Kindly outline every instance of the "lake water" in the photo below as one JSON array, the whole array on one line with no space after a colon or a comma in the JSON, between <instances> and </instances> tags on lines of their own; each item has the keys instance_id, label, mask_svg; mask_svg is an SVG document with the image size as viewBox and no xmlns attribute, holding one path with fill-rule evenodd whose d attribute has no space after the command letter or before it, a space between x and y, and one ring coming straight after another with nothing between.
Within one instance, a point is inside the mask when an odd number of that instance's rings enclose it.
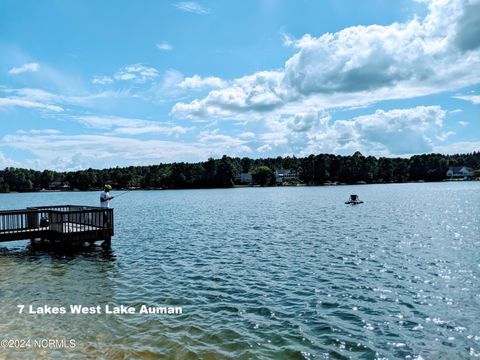
<instances>
[{"instance_id":1,"label":"lake water","mask_svg":"<svg viewBox=\"0 0 480 360\"><path fill-rule=\"evenodd\" d=\"M68 255L30 249L28 242L0 243L0 337L23 339L76 339L76 348L51 350L46 349L0 350L0 358L47 358L84 357L162 359L329 359L358 358L459 359L480 357L480 182L320 187L254 188L202 190L132 192L114 200L116 233L110 251L94 250ZM17 304L63 306L72 305L182 306L182 315L38 315L18 314ZM0 194L0 209L8 209L39 205L68 204L97 205L99 193L92 192L62 193ZM344 204L350 193L357 193L365 203L357 207Z\"/></svg>"}]
</instances>

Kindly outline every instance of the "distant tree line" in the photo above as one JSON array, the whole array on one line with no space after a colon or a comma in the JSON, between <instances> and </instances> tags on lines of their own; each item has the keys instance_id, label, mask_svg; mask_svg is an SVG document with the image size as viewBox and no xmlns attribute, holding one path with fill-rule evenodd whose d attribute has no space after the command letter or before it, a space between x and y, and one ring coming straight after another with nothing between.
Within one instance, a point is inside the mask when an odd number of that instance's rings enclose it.
<instances>
[{"instance_id":1,"label":"distant tree line","mask_svg":"<svg viewBox=\"0 0 480 360\"><path fill-rule=\"evenodd\" d=\"M275 183L274 170L283 168L296 171L302 183L313 185L335 182L353 184L358 182L379 183L420 181L440 181L446 178L446 172L450 166L465 166L480 170L480 152L454 155L430 154L413 156L409 158L364 157L359 151L351 156L343 156L327 154L313 155L301 158L293 156L259 159L223 157L219 159L210 159L204 162L192 163L177 163L142 166L119 167L106 169L90 169L67 172L60 172L48 170L40 171L9 167L0 172L0 192L21 192L48 189L52 182L68 182L71 189L85 190L98 189L105 184L110 184L115 188L170 189L193 188L221 188L234 186L235 175L244 172L251 172L254 181L261 184L269 185Z\"/></svg>"}]
</instances>

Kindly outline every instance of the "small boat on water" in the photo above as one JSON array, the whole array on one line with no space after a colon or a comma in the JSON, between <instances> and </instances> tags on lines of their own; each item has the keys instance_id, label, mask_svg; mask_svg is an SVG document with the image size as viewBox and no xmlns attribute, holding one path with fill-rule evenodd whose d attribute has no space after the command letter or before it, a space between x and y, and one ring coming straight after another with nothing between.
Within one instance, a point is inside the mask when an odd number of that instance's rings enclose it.
<instances>
[{"instance_id":1,"label":"small boat on water","mask_svg":"<svg viewBox=\"0 0 480 360\"><path fill-rule=\"evenodd\" d=\"M345 202L345 204L356 205L361 204L364 202L359 199L358 195L354 194L351 194L349 200Z\"/></svg>"}]
</instances>

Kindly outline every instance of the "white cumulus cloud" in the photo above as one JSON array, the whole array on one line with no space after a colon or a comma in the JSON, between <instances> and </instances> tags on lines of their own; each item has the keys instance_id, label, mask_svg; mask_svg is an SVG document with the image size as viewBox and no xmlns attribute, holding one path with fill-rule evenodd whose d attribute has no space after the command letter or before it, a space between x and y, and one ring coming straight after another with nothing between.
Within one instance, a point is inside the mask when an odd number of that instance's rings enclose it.
<instances>
[{"instance_id":1,"label":"white cumulus cloud","mask_svg":"<svg viewBox=\"0 0 480 360\"><path fill-rule=\"evenodd\" d=\"M442 141L454 134L442 132L443 124L447 111L438 106L419 106L414 108L386 110L379 109L373 113L343 120L343 119L332 121L329 115L323 111L317 112L305 112L291 116L269 117L265 122L266 127L262 133L257 135L261 141L260 146L263 152L273 150L277 153L292 153L304 155L324 153L351 154L358 151L379 156L406 155L428 152L434 150L435 140Z\"/></svg>"},{"instance_id":2,"label":"white cumulus cloud","mask_svg":"<svg viewBox=\"0 0 480 360\"><path fill-rule=\"evenodd\" d=\"M156 47L160 50L165 51L169 51L173 50L173 46L169 43L167 41L163 41L161 42L156 44Z\"/></svg>"},{"instance_id":3,"label":"white cumulus cloud","mask_svg":"<svg viewBox=\"0 0 480 360\"><path fill-rule=\"evenodd\" d=\"M103 135L77 135L17 134L4 136L0 141L0 146L11 149L24 151L32 154L31 158L27 163L28 167L41 170L45 168L59 170L72 170L92 167L99 168L134 165L188 161L192 162L205 161L210 157L218 157L227 153L233 156L239 156L251 150L236 138L222 135L216 132L202 134L199 141L188 143L177 141L168 141L153 139L149 140L132 138L127 136ZM0 153L0 164L4 163L9 164L8 159L3 159Z\"/></svg>"},{"instance_id":4,"label":"white cumulus cloud","mask_svg":"<svg viewBox=\"0 0 480 360\"><path fill-rule=\"evenodd\" d=\"M54 129L32 129L28 130L17 130L17 133L20 134L60 134L61 132L61 131Z\"/></svg>"},{"instance_id":5,"label":"white cumulus cloud","mask_svg":"<svg viewBox=\"0 0 480 360\"><path fill-rule=\"evenodd\" d=\"M215 87L220 88L225 86L227 82L217 77L205 77L203 78L198 75L193 75L195 76L185 78L179 85L180 88L187 89L200 89L210 87Z\"/></svg>"},{"instance_id":6,"label":"white cumulus cloud","mask_svg":"<svg viewBox=\"0 0 480 360\"><path fill-rule=\"evenodd\" d=\"M180 10L187 12L199 14L208 14L211 10L194 1L185 1L183 2L178 2L173 4L174 6Z\"/></svg>"},{"instance_id":7,"label":"white cumulus cloud","mask_svg":"<svg viewBox=\"0 0 480 360\"><path fill-rule=\"evenodd\" d=\"M27 72L36 72L39 70L40 66L38 63L26 63L19 67L14 67L10 69L8 73L12 75L16 75L21 74Z\"/></svg>"},{"instance_id":8,"label":"white cumulus cloud","mask_svg":"<svg viewBox=\"0 0 480 360\"><path fill-rule=\"evenodd\" d=\"M42 103L19 98L0 98L0 108L5 107L20 107L34 109L47 110L57 112L61 112L65 110L61 107L56 105Z\"/></svg>"},{"instance_id":9,"label":"white cumulus cloud","mask_svg":"<svg viewBox=\"0 0 480 360\"><path fill-rule=\"evenodd\" d=\"M13 166L18 167L20 166L19 163L7 157L1 152L0 153L0 169L3 169L7 167Z\"/></svg>"},{"instance_id":10,"label":"white cumulus cloud","mask_svg":"<svg viewBox=\"0 0 480 360\"><path fill-rule=\"evenodd\" d=\"M141 64L130 65L125 67L114 75L115 80L127 81L130 80L141 83L154 79L158 76L158 72L155 68L151 67L147 67Z\"/></svg>"},{"instance_id":11,"label":"white cumulus cloud","mask_svg":"<svg viewBox=\"0 0 480 360\"><path fill-rule=\"evenodd\" d=\"M480 95L466 95L460 96L454 96L454 98L463 100L468 101L474 104L480 104Z\"/></svg>"},{"instance_id":12,"label":"white cumulus cloud","mask_svg":"<svg viewBox=\"0 0 480 360\"><path fill-rule=\"evenodd\" d=\"M111 77L107 76L94 76L93 80L92 81L93 84L101 85L105 85L113 83L113 79Z\"/></svg>"},{"instance_id":13,"label":"white cumulus cloud","mask_svg":"<svg viewBox=\"0 0 480 360\"><path fill-rule=\"evenodd\" d=\"M386 155L404 155L428 152L432 150L432 140L429 136L429 132L434 132L442 128L446 112L438 106L419 106L411 109L377 110L374 114L360 116L349 120L337 120L325 130L310 134L308 143L307 152L315 152L321 150L331 152L340 152L344 150L348 152L359 150L368 153L374 153Z\"/></svg>"},{"instance_id":14,"label":"white cumulus cloud","mask_svg":"<svg viewBox=\"0 0 480 360\"><path fill-rule=\"evenodd\" d=\"M77 116L72 118L85 126L91 128L103 130L109 130L111 134L128 135L153 134L163 134L171 136L178 136L186 133L191 129L180 126L162 123L154 121L141 119L110 116Z\"/></svg>"},{"instance_id":15,"label":"white cumulus cloud","mask_svg":"<svg viewBox=\"0 0 480 360\"><path fill-rule=\"evenodd\" d=\"M257 73L253 75L243 77L235 80L231 86L217 90L213 90L202 100L195 100L190 103L179 103L175 104L172 110L172 114L180 117L184 117L193 119L217 117L232 117L239 113L243 113L251 111L256 111L260 112L274 109L277 106L284 102L289 95L282 85L283 74L279 72L269 71Z\"/></svg>"},{"instance_id":16,"label":"white cumulus cloud","mask_svg":"<svg viewBox=\"0 0 480 360\"><path fill-rule=\"evenodd\" d=\"M287 36L284 41L298 50L280 70L263 71L231 81L228 86L211 92L204 97L187 103L181 102L174 105L171 112L176 116L193 119L204 118L241 118L268 111L280 111L285 114L294 114L306 106L324 108L360 106L388 99L408 98L460 88L480 83L480 42L477 27L480 22L480 2L473 0L432 0L429 4L429 13L423 20L416 17L404 23L395 23L385 26L377 25L349 27L335 33L327 33L317 37L307 34L296 41Z\"/></svg>"}]
</instances>

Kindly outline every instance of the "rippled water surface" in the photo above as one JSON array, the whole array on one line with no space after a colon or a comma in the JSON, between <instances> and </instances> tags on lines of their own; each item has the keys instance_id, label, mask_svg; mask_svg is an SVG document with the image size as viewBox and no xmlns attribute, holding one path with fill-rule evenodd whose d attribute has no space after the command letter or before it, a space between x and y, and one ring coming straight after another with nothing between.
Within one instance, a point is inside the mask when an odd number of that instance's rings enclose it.
<instances>
[{"instance_id":1,"label":"rippled water surface","mask_svg":"<svg viewBox=\"0 0 480 360\"><path fill-rule=\"evenodd\" d=\"M268 188L132 192L114 200L116 233L110 251L94 250L65 254L31 249L27 242L0 243L0 336L14 338L72 338L77 341L74 349L0 350L0 358L57 358L90 356L94 358L256 359L431 358L436 360L480 357L480 183L405 184L326 187ZM18 315L17 304L68 306L72 304L88 305L183 306L183 315ZM96 205L99 193L0 194L0 209L63 203ZM349 207L343 203L351 192L358 193L365 204Z\"/></svg>"}]
</instances>

